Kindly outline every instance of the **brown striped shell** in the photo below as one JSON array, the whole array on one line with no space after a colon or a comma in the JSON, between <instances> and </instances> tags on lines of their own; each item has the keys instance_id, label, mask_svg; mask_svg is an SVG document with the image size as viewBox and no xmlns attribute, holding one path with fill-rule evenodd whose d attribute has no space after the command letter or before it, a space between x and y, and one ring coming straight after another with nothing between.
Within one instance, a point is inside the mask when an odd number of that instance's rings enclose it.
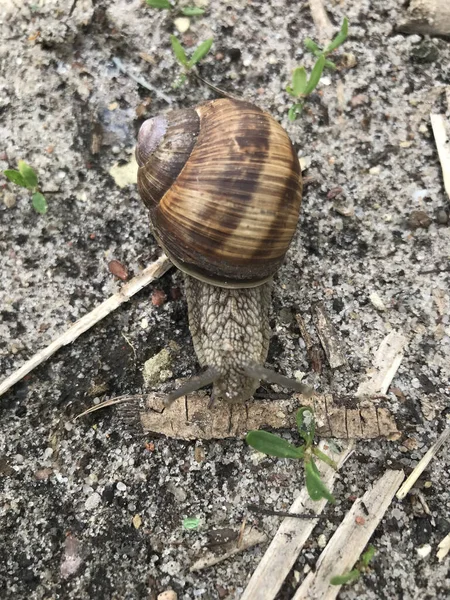
<instances>
[{"instance_id":1,"label":"brown striped shell","mask_svg":"<svg viewBox=\"0 0 450 600\"><path fill-rule=\"evenodd\" d=\"M139 133L137 151L139 192L150 212L153 233L166 253L181 270L199 279L224 287L249 287L259 285L270 278L280 266L296 229L301 201L302 183L298 159L286 132L271 116L250 103L228 99L220 99L204 103L193 109L172 111L144 122Z\"/></svg>"}]
</instances>

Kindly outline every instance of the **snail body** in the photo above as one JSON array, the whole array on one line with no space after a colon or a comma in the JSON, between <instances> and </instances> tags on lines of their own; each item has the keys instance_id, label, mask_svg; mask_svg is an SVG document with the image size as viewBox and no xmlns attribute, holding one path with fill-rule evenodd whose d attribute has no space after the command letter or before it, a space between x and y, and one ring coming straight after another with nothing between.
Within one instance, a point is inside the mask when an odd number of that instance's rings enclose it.
<instances>
[{"instance_id":1,"label":"snail body","mask_svg":"<svg viewBox=\"0 0 450 600\"><path fill-rule=\"evenodd\" d=\"M139 193L150 212L151 227L155 238L170 258L184 273L191 335L199 362L206 370L170 395L170 400L210 383L214 384L213 397L221 397L231 402L242 402L251 397L262 379L287 383L283 377L264 369L270 338L268 317L273 276L281 265L295 231L299 215L302 189L300 169L297 156L285 131L271 116L248 102L222 99L204 103L192 109L172 111L144 122L138 136L137 152ZM289 379L290 387L304 387Z\"/></svg>"}]
</instances>

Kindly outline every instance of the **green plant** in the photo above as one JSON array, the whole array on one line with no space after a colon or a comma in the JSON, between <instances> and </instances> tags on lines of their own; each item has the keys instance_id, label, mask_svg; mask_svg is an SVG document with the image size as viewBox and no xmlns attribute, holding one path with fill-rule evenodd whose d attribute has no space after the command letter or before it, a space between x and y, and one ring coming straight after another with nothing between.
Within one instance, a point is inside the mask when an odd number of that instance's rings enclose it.
<instances>
[{"instance_id":1,"label":"green plant","mask_svg":"<svg viewBox=\"0 0 450 600\"><path fill-rule=\"evenodd\" d=\"M292 77L292 84L286 87L286 91L292 96L300 100L291 106L288 115L290 120L294 121L303 109L306 97L311 94L318 84L322 75L324 68L336 69L336 65L326 57L344 43L348 35L348 19L344 18L340 31L332 41L325 48L321 48L312 40L308 38L305 41L305 47L317 57L317 60L308 79L308 76L305 67L301 66L294 69Z\"/></svg>"},{"instance_id":2,"label":"green plant","mask_svg":"<svg viewBox=\"0 0 450 600\"><path fill-rule=\"evenodd\" d=\"M296 418L298 431L305 443L300 446L295 446L282 438L278 436L265 431L250 431L246 437L247 444L265 454L281 458L289 458L303 460L305 475L306 488L311 499L317 501L324 498L333 503L335 502L335 498L326 487L322 480L314 459L315 457L336 469L336 465L334 461L314 445L315 425L315 419L311 407L302 407L297 411Z\"/></svg>"},{"instance_id":3,"label":"green plant","mask_svg":"<svg viewBox=\"0 0 450 600\"><path fill-rule=\"evenodd\" d=\"M174 54L179 63L181 64L185 71L174 85L178 87L183 84L186 79L187 73L201 60L207 55L213 43L213 38L210 38L199 44L199 45L194 51L191 57L188 58L184 49L177 37L171 34L170 38Z\"/></svg>"},{"instance_id":4,"label":"green plant","mask_svg":"<svg viewBox=\"0 0 450 600\"><path fill-rule=\"evenodd\" d=\"M375 553L375 548L371 545L369 545L365 553L361 555L360 559L356 565L355 568L348 572L338 576L335 576L330 579L330 583L333 585L343 585L357 580L361 574L367 571L369 564L373 557Z\"/></svg>"},{"instance_id":5,"label":"green plant","mask_svg":"<svg viewBox=\"0 0 450 600\"><path fill-rule=\"evenodd\" d=\"M146 0L147 5L153 8L163 10L175 10L185 16L191 17L194 16L199 16L204 15L205 9L197 7L185 7L178 9L167 0Z\"/></svg>"},{"instance_id":6,"label":"green plant","mask_svg":"<svg viewBox=\"0 0 450 600\"><path fill-rule=\"evenodd\" d=\"M39 191L38 182L38 176L32 167L22 160L18 160L18 170L10 169L5 170L3 173L8 180L15 184L32 192L32 206L39 214L44 214L48 211L48 206L44 195Z\"/></svg>"}]
</instances>

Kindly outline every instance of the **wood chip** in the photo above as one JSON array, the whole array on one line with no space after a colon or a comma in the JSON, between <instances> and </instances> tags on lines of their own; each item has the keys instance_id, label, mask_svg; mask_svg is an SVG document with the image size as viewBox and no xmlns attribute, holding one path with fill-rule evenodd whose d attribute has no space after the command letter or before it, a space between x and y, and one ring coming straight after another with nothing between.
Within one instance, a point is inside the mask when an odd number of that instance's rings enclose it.
<instances>
[{"instance_id":1,"label":"wood chip","mask_svg":"<svg viewBox=\"0 0 450 600\"><path fill-rule=\"evenodd\" d=\"M221 439L231 437L243 438L249 430L270 428L277 429L291 429L296 427L295 416L296 410L302 406L312 406L317 424L316 430L319 436L349 439L369 439L381 437L390 438L399 433L393 417L386 408L379 407L367 400L362 406L357 399L350 397L345 399L347 407L337 403L331 395L316 395L309 399L295 393L290 399L274 400L252 400L243 405L232 405L222 402L209 409L209 397L195 393L178 399L169 407L165 407L161 394L152 393L147 396L144 410L139 414L143 431L166 435L170 438L190 440L205 439Z\"/></svg>"},{"instance_id":2,"label":"wood chip","mask_svg":"<svg viewBox=\"0 0 450 600\"><path fill-rule=\"evenodd\" d=\"M252 576L240 600L274 600L286 577L290 571L305 543L316 525L316 519L307 520L291 518L285 518L279 528L263 557ZM296 513L311 513L320 515L328 502L324 499L317 501L311 500L306 489L303 488L291 507L289 512ZM332 491L337 472L329 466L319 460L318 465L322 479L327 488ZM340 469L353 450L351 444L338 455L333 454L323 441L319 447L333 458Z\"/></svg>"},{"instance_id":3,"label":"wood chip","mask_svg":"<svg viewBox=\"0 0 450 600\"><path fill-rule=\"evenodd\" d=\"M293 600L333 600L339 593L341 586L330 584L330 579L335 576L344 574L353 568L378 525L383 517L404 477L403 471L388 470L361 499L357 499L332 537L319 558L315 569L308 574L294 595Z\"/></svg>"},{"instance_id":4,"label":"wood chip","mask_svg":"<svg viewBox=\"0 0 450 600\"><path fill-rule=\"evenodd\" d=\"M218 554L210 550L206 551L203 556L194 562L190 569L191 572L199 571L218 564L239 553L256 545L267 542L267 535L254 528L246 530L240 539L240 544L235 540L221 547L222 553Z\"/></svg>"},{"instance_id":5,"label":"wood chip","mask_svg":"<svg viewBox=\"0 0 450 600\"><path fill-rule=\"evenodd\" d=\"M330 41L333 35L333 27L329 19L326 11L323 4L322 0L309 0L309 4L311 13L317 32L317 36L320 42L324 44Z\"/></svg>"},{"instance_id":6,"label":"wood chip","mask_svg":"<svg viewBox=\"0 0 450 600\"><path fill-rule=\"evenodd\" d=\"M313 320L326 356L331 368L334 369L346 364L346 360L342 350L340 341L337 333L328 316L322 303L319 302L314 304L312 308Z\"/></svg>"},{"instance_id":7,"label":"wood chip","mask_svg":"<svg viewBox=\"0 0 450 600\"><path fill-rule=\"evenodd\" d=\"M123 285L120 290L97 307L77 321L67 330L47 347L40 351L27 361L16 371L4 380L0 385L0 396L34 369L45 361L63 346L71 343L75 340L82 334L125 302L147 285L164 274L172 265L168 258L163 254L159 259L150 265L139 275L130 280L127 284Z\"/></svg>"},{"instance_id":8,"label":"wood chip","mask_svg":"<svg viewBox=\"0 0 450 600\"><path fill-rule=\"evenodd\" d=\"M434 114L430 115L431 122L442 170L445 190L450 199L450 127L448 121L444 115ZM450 3L449 5L449 20L450 18Z\"/></svg>"},{"instance_id":9,"label":"wood chip","mask_svg":"<svg viewBox=\"0 0 450 600\"><path fill-rule=\"evenodd\" d=\"M450 438L450 427L448 427L439 437L435 443L427 452L419 462L412 472L408 477L396 495L398 499L404 499L417 480L440 449L440 448L448 442Z\"/></svg>"},{"instance_id":10,"label":"wood chip","mask_svg":"<svg viewBox=\"0 0 450 600\"><path fill-rule=\"evenodd\" d=\"M408 340L399 332L392 331L382 341L379 348L376 353L373 368L369 370L365 377L359 386L356 395L359 398L375 396L379 394L385 394L397 371L403 358L403 352Z\"/></svg>"}]
</instances>

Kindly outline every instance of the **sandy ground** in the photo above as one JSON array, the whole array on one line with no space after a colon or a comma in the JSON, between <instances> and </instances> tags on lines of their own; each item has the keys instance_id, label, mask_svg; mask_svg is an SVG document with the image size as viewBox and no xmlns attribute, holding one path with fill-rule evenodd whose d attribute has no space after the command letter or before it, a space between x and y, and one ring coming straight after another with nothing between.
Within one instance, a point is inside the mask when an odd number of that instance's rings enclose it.
<instances>
[{"instance_id":1,"label":"sandy ground","mask_svg":"<svg viewBox=\"0 0 450 600\"><path fill-rule=\"evenodd\" d=\"M337 505L328 507L278 597L291 598L298 578L315 566L323 539L329 539L356 495L363 493L389 465L410 470L446 425L450 408L449 263L449 208L429 120L429 111L446 112L444 88L450 84L450 45L443 39L429 39L432 49L423 63L423 38L395 33L402 2L331 1L327 9L337 30L345 14L350 20L350 37L338 57L339 71L327 73L300 120L292 123L286 119L290 101L284 90L293 67L302 63L311 69L312 57L302 49L302 39L316 36L307 3L284 0L209 2L204 18L193 20L183 39L186 47L214 35L213 50L200 69L205 78L264 107L284 125L308 167L302 218L295 240L276 279L271 323L274 332L268 362L282 373L307 372L305 380L319 390L338 394L354 392L382 339L394 328L408 337L408 346L387 401L404 435L396 441L359 442L336 487ZM173 378L186 377L198 371L188 330L181 275L172 270L23 380L1 399L0 474L0 594L2 598L145 599L172 587L182 599L238 599L265 549L261 545L202 573L190 574L189 567L216 529L239 528L244 518L272 536L280 519L247 513L247 503L260 503L278 510L288 508L304 483L296 463L259 457L240 440L188 443L134 432L111 410L74 422L72 418L96 399L143 391L142 364L172 341L181 348L171 367ZM118 259L135 275L158 255L135 185L120 189L108 172L115 162L129 162L137 129L144 118L172 107L187 107L215 95L194 83L172 90L178 71L170 49L169 35L174 32L173 16L147 8L141 0L3 2L0 17L0 170L11 168L22 158L37 170L50 207L45 217L33 211L28 193L1 180L0 375L10 374L69 325L117 290L120 283L108 270L109 260ZM393 503L371 540L377 549L371 572L340 592L341 599L444 598L450 594L449 558L439 563L435 555L439 541L450 531L450 477L445 449L416 486L429 509L429 515L415 496ZM341 339L349 363L339 370L313 374L293 315L299 311L309 324L311 302L322 300ZM118 70L114 57L151 86L149 91ZM183 517L201 518L199 530L182 530ZM150 301L155 290L163 290L169 298L158 308ZM369 299L375 291L384 302L382 312Z\"/></svg>"}]
</instances>

